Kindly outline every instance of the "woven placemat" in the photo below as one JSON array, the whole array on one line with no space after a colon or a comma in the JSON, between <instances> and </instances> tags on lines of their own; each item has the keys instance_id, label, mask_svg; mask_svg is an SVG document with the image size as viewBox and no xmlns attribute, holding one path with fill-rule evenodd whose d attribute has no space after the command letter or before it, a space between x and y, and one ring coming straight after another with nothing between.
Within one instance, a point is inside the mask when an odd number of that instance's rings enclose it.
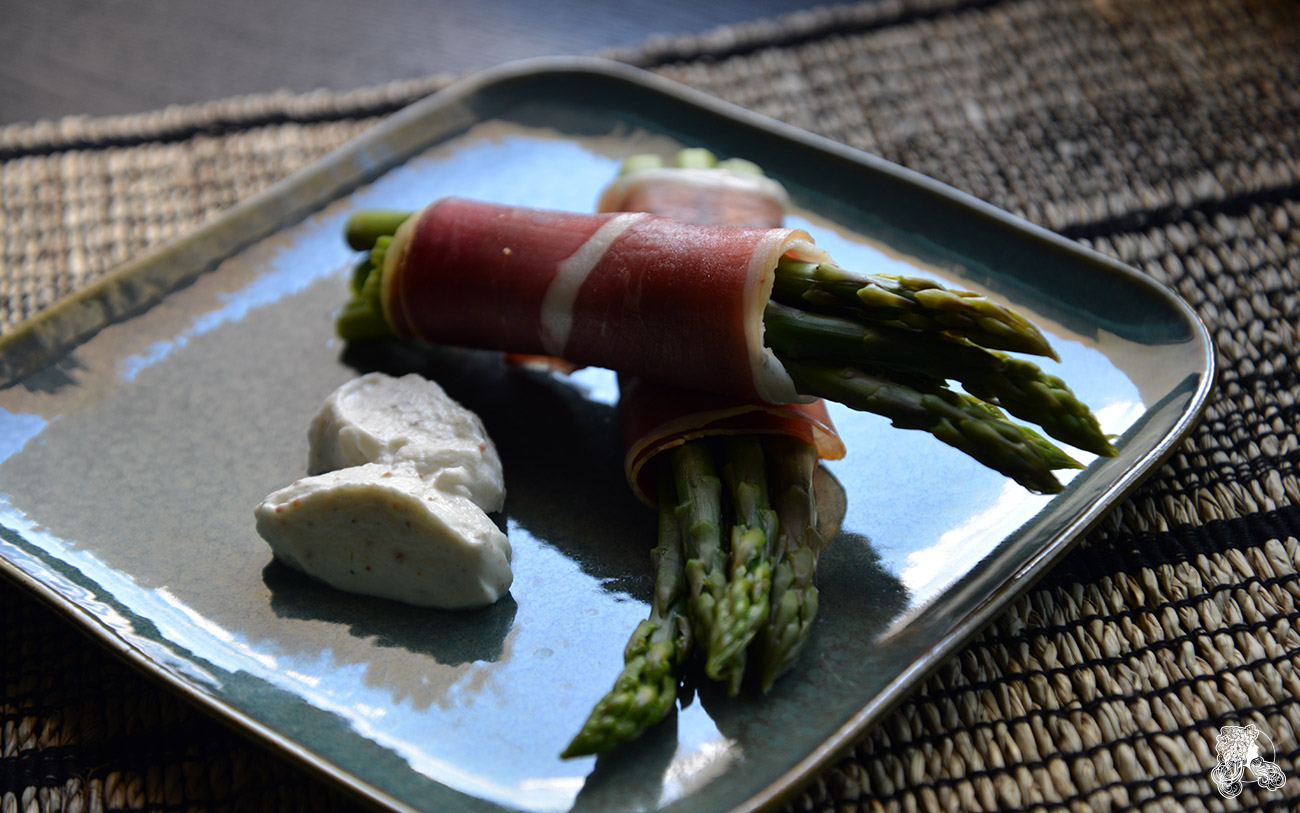
<instances>
[{"instance_id":1,"label":"woven placemat","mask_svg":"<svg viewBox=\"0 0 1300 813\"><path fill-rule=\"evenodd\" d=\"M1221 386L1201 425L1162 468L1083 540L1079 548L790 803L795 810L993 810L997 809L1286 810L1300 807L1300 634L1295 629L1300 592L1300 512L1297 508L1300 287L1300 6L1291 0L1091 0L879 0L659 41L613 55L734 102L916 169L1121 259L1178 290L1208 322L1222 357ZM8 328L135 256L306 164L452 77L435 78L343 94L267 95L135 116L10 126L0 130L0 327ZM0 810L186 809L328 810L349 807L347 798L141 679L26 595L0 583ZM1225 726L1249 725L1270 737L1286 784L1275 790L1249 783L1230 799L1210 780Z\"/></svg>"}]
</instances>

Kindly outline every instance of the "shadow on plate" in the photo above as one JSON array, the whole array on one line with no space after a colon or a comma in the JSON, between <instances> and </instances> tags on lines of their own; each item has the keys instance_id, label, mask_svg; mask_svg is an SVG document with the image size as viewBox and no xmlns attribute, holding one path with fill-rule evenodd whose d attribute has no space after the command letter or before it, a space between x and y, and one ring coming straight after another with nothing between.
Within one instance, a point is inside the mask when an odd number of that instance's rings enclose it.
<instances>
[{"instance_id":1,"label":"shadow on plate","mask_svg":"<svg viewBox=\"0 0 1300 813\"><path fill-rule=\"evenodd\" d=\"M612 591L626 591L648 599L649 553L656 541L655 512L638 502L627 486L622 467L622 448L616 409L593 398L563 377L505 364L500 353L387 341L350 343L342 360L360 374L377 371L396 376L415 372L438 383L453 398L479 415L501 454L507 489L506 512L512 522L545 544L553 546Z\"/></svg>"},{"instance_id":2,"label":"shadow on plate","mask_svg":"<svg viewBox=\"0 0 1300 813\"><path fill-rule=\"evenodd\" d=\"M317 621L342 625L355 637L372 640L377 646L399 648L427 656L446 666L457 666L479 662L496 662L503 657L505 640L512 627L517 607L514 599L508 594L489 607L467 611L450 611L415 607L389 600L343 592L311 578L273 559L262 571L263 580L269 589L271 610L280 618Z\"/></svg>"},{"instance_id":3,"label":"shadow on plate","mask_svg":"<svg viewBox=\"0 0 1300 813\"><path fill-rule=\"evenodd\" d=\"M645 733L630 745L598 757L571 809L571 813L578 811L633 810L653 810L660 806L664 788L663 778L667 775L678 749L677 713L674 711L653 728ZM647 777L658 777L659 781L647 781Z\"/></svg>"}]
</instances>

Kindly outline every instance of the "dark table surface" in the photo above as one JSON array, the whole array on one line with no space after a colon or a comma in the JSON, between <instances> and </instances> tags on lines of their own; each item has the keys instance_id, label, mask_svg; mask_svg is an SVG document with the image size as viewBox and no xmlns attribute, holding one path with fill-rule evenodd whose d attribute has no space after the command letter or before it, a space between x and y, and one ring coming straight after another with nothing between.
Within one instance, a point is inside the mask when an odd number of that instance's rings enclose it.
<instances>
[{"instance_id":1,"label":"dark table surface","mask_svg":"<svg viewBox=\"0 0 1300 813\"><path fill-rule=\"evenodd\" d=\"M605 49L636 47L652 36L702 32L714 27L787 14L815 5L807 0L630 0L615 2L588 0L368 0L364 3L341 0L105 0L96 3L83 0L1 1L0 15L0 124L81 114L102 115L139 112L273 90L344 90L443 73L459 73L519 58L565 54L593 54Z\"/></svg>"}]
</instances>

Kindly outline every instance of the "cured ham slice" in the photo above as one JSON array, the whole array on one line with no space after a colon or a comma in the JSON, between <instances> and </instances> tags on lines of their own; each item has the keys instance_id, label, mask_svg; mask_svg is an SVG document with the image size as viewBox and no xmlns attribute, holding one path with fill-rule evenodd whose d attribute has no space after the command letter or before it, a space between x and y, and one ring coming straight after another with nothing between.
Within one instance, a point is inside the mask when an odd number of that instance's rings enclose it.
<instances>
[{"instance_id":1,"label":"cured ham slice","mask_svg":"<svg viewBox=\"0 0 1300 813\"><path fill-rule=\"evenodd\" d=\"M625 474L634 494L642 501L653 506L657 483L655 467L648 465L657 455L696 438L741 434L788 435L813 446L822 459L841 459L847 454L823 402L772 404L673 387L644 379L621 376L619 409L625 453ZM780 227L788 201L784 187L766 176L713 169L654 168L619 176L604 190L599 203L600 211L647 211L698 223L727 224L741 223L756 227Z\"/></svg>"},{"instance_id":2,"label":"cured ham slice","mask_svg":"<svg viewBox=\"0 0 1300 813\"><path fill-rule=\"evenodd\" d=\"M781 184L756 172L729 171L717 168L691 168L659 166L619 175L603 191L597 208L598 212L648 212L690 223L772 228L781 226L789 197ZM507 353L506 358L512 365L571 374L578 366L557 357L531 354Z\"/></svg>"},{"instance_id":3,"label":"cured ham slice","mask_svg":"<svg viewBox=\"0 0 1300 813\"><path fill-rule=\"evenodd\" d=\"M580 214L444 197L403 222L385 255L381 299L385 317L398 337L455 345L561 357L578 366L601 366L668 384L776 404L801 400L783 366L763 344L763 312L773 285L773 271L782 254L817 263L830 260L805 231L786 228L750 228L692 224L641 212Z\"/></svg>"},{"instance_id":4,"label":"cured ham slice","mask_svg":"<svg viewBox=\"0 0 1300 813\"><path fill-rule=\"evenodd\" d=\"M777 405L737 400L715 394L665 386L643 379L621 377L619 411L625 452L624 461L626 477L635 495L646 504L655 505L656 469L648 464L658 455L694 439L726 435L786 435L812 445L822 459L841 459L847 450L837 433L823 401Z\"/></svg>"},{"instance_id":5,"label":"cured ham slice","mask_svg":"<svg viewBox=\"0 0 1300 813\"><path fill-rule=\"evenodd\" d=\"M687 222L771 228L782 224L789 197L782 185L770 178L751 172L738 172L719 169L656 167L618 176L603 192L598 205L600 212L626 211L651 212Z\"/></svg>"}]
</instances>

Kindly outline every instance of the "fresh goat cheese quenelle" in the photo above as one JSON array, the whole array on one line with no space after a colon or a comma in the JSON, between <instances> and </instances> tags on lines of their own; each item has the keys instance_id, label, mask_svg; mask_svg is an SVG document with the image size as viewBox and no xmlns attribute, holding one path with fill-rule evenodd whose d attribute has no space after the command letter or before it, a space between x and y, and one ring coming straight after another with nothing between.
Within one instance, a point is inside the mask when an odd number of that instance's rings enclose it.
<instances>
[{"instance_id":1,"label":"fresh goat cheese quenelle","mask_svg":"<svg viewBox=\"0 0 1300 813\"><path fill-rule=\"evenodd\" d=\"M437 384L414 374L399 378L373 373L344 384L327 399L310 425L310 475L268 496L256 509L257 529L281 562L341 590L396 600L413 605L449 609L482 607L497 601L512 586L511 549L507 537L487 514L503 507L505 491L499 456L478 417L448 397Z\"/></svg>"},{"instance_id":2,"label":"fresh goat cheese quenelle","mask_svg":"<svg viewBox=\"0 0 1300 813\"><path fill-rule=\"evenodd\" d=\"M371 462L395 464L408 463L444 492L463 494L489 513L502 510L506 490L499 455L480 418L448 396L438 384L414 373L398 377L372 372L342 385L324 401L309 428L310 453L307 473L312 475Z\"/></svg>"}]
</instances>

